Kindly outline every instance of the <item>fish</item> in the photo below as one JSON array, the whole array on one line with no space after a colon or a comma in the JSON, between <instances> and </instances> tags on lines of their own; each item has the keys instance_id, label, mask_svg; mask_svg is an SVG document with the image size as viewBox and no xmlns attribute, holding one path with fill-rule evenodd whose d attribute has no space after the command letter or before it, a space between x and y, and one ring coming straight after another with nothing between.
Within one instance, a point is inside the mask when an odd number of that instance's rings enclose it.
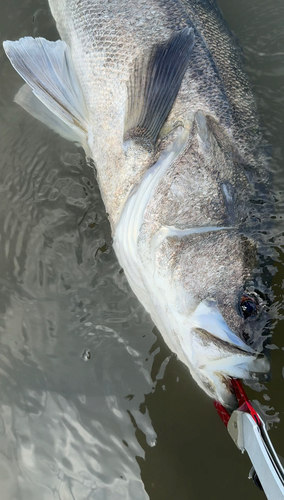
<instances>
[{"instance_id":1,"label":"fish","mask_svg":"<svg viewBox=\"0 0 284 500\"><path fill-rule=\"evenodd\" d=\"M242 54L236 39L229 29L215 0L48 0L61 39L54 42L41 38L24 37L16 41L4 41L4 49L11 63L26 83L18 91L15 101L35 117L64 137L83 146L87 157L92 159L101 194L110 223L114 250L131 288L150 315L168 346L187 367L197 384L212 398L229 408L237 406L230 379L238 378L250 381L269 372L269 361L262 351L263 332L267 321L265 302L256 280L258 242L255 229L257 188L267 182L267 156L264 151L255 101L242 64Z\"/></svg>"}]
</instances>

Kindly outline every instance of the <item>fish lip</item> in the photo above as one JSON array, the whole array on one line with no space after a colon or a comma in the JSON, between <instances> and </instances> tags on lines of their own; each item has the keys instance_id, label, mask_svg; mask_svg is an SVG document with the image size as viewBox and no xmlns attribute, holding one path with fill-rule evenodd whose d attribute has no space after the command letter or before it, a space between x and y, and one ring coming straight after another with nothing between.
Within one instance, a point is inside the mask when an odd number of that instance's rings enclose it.
<instances>
[{"instance_id":1,"label":"fish lip","mask_svg":"<svg viewBox=\"0 0 284 500\"><path fill-rule=\"evenodd\" d=\"M255 351L250 348L250 351L242 349L240 346L236 346L222 339L216 337L209 332L201 328L195 327L197 328L192 329L192 333L197 334L199 338L202 338L205 347L211 345L209 346L215 345L218 349L222 349L224 353L228 353L228 355L245 356L254 360L268 360L264 353ZM201 365L199 369L204 369L205 365ZM261 373L267 373L265 371ZM219 371L217 369L216 373Z\"/></svg>"},{"instance_id":2,"label":"fish lip","mask_svg":"<svg viewBox=\"0 0 284 500\"><path fill-rule=\"evenodd\" d=\"M200 328L210 334L217 339L225 341L226 343L240 348L244 351L254 353L254 350L241 338L234 332L229 327L223 316L220 312L216 299L208 298L200 302L191 316L191 324L192 328Z\"/></svg>"},{"instance_id":3,"label":"fish lip","mask_svg":"<svg viewBox=\"0 0 284 500\"><path fill-rule=\"evenodd\" d=\"M208 344L214 344L219 347L223 347L224 350L229 350L237 352L244 354L248 356L255 356L255 352L248 346L249 350L245 350L243 349L239 346L234 345L227 341L217 337L210 332L200 327L196 327L192 329L192 331L197 333L199 337L203 338L204 342Z\"/></svg>"}]
</instances>

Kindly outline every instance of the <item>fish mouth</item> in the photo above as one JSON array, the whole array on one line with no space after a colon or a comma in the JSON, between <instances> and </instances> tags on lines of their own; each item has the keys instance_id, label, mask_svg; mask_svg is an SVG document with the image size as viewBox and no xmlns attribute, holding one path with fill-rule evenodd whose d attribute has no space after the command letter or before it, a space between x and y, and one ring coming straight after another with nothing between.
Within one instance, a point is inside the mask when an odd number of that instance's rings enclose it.
<instances>
[{"instance_id":1,"label":"fish mouth","mask_svg":"<svg viewBox=\"0 0 284 500\"><path fill-rule=\"evenodd\" d=\"M191 318L192 327L200 329L207 332L217 339L227 343L249 353L253 353L256 352L235 333L231 330L218 308L217 302L213 299L206 299L199 304L192 315Z\"/></svg>"},{"instance_id":2,"label":"fish mouth","mask_svg":"<svg viewBox=\"0 0 284 500\"><path fill-rule=\"evenodd\" d=\"M261 374L268 373L270 369L270 365L268 360L264 354L253 351L249 352L231 344L221 339L217 338L207 331L201 328L193 328L191 331L191 339L192 357L194 361L194 365L191 371L193 377L209 396L219 401L225 406L233 408L236 402L232 388L230 379L233 378L249 380L255 380L256 374Z\"/></svg>"},{"instance_id":3,"label":"fish mouth","mask_svg":"<svg viewBox=\"0 0 284 500\"><path fill-rule=\"evenodd\" d=\"M256 374L263 374L269 372L270 368L269 362L265 355L254 350L241 339L229 328L219 310L215 301L211 300L207 300L198 305L191 319L191 323L190 334L183 338L183 349L188 361L192 376L209 396L221 402L224 406L235 407L235 398L232 391L230 379L235 378L249 380L255 380Z\"/></svg>"}]
</instances>

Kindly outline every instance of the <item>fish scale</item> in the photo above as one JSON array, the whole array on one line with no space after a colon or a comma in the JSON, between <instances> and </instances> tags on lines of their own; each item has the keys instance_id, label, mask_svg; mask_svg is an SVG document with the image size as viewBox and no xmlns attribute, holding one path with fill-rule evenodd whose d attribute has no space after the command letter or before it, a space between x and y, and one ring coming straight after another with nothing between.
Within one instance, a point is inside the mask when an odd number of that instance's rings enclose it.
<instances>
[{"instance_id":1,"label":"fish scale","mask_svg":"<svg viewBox=\"0 0 284 500\"><path fill-rule=\"evenodd\" d=\"M95 162L98 182L111 225L115 251L131 287L158 327L169 346L188 367L194 378L206 393L228 406L236 404L229 377L251 378L251 372L266 372L269 368L268 361L243 340L250 339L251 346L261 338L266 321L260 297L252 291L257 248L254 226L255 214L259 215L251 202L260 196L254 185L266 183L266 157L264 153L255 104L241 61L241 52L213 0L138 0L132 3L125 0L48 0L62 40L53 43L40 39L25 38L15 42L4 42L4 48L12 63L33 91L25 85L16 96L16 101L32 114L69 139L79 141ZM258 311L254 318L246 319L241 312L240 299L245 292L245 301L258 301L251 311ZM55 123L54 114L65 123Z\"/></svg>"},{"instance_id":2,"label":"fish scale","mask_svg":"<svg viewBox=\"0 0 284 500\"><path fill-rule=\"evenodd\" d=\"M189 108L192 112L203 109L223 123L251 164L256 163L251 151L256 151L256 135L253 133L253 148L248 133L244 142L242 129L250 127L257 128L254 102L247 81L239 62L239 50L232 45L230 36L217 11L205 2L139 1L132 4L126 1L106 2L88 0L79 2L59 2L51 0L50 5L62 37L72 46L74 64L81 82L89 109L93 128L95 161L98 171L102 195L111 221L115 221L130 192L133 185L138 182L148 165L140 165L140 172L126 171L124 158L121 154L121 146L124 124L124 113L126 98L126 85L133 60L154 44L169 37L172 31L190 23L194 24L196 39L196 49L186 75L179 95L168 119L170 123L185 115ZM69 27L65 19L71 19ZM113 172L114 167L116 171L115 177Z\"/></svg>"}]
</instances>

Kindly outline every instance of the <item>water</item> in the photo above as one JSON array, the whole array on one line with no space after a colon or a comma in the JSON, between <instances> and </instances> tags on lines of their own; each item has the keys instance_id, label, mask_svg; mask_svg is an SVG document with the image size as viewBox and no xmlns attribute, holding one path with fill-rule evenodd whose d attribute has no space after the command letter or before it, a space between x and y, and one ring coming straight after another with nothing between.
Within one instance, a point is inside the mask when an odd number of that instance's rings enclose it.
<instances>
[{"instance_id":1,"label":"water","mask_svg":"<svg viewBox=\"0 0 284 500\"><path fill-rule=\"evenodd\" d=\"M110 230L93 172L86 164L82 150L61 138L30 117L12 102L21 82L1 50L0 65L0 128L1 132L0 197L0 487L2 500L140 500L237 499L241 498L260 499L264 497L247 478L251 462L236 449L214 410L211 400L195 385L184 366L170 353L145 312L131 292L111 247ZM284 70L284 5L282 0L221 0L220 4L227 19L244 49L244 62L254 89L265 136L272 148L271 172L276 203L271 218L272 223L264 236L267 272L272 279L274 298L271 310L273 342L279 349L271 349L273 377L261 392L249 391L250 397L271 409L270 416L279 413L280 423L274 423L270 435L278 452L284 456L283 397L283 260L284 231L283 216L284 194L283 158ZM56 31L44 0L11 0L0 5L1 40L30 35L56 39Z\"/></svg>"}]
</instances>

